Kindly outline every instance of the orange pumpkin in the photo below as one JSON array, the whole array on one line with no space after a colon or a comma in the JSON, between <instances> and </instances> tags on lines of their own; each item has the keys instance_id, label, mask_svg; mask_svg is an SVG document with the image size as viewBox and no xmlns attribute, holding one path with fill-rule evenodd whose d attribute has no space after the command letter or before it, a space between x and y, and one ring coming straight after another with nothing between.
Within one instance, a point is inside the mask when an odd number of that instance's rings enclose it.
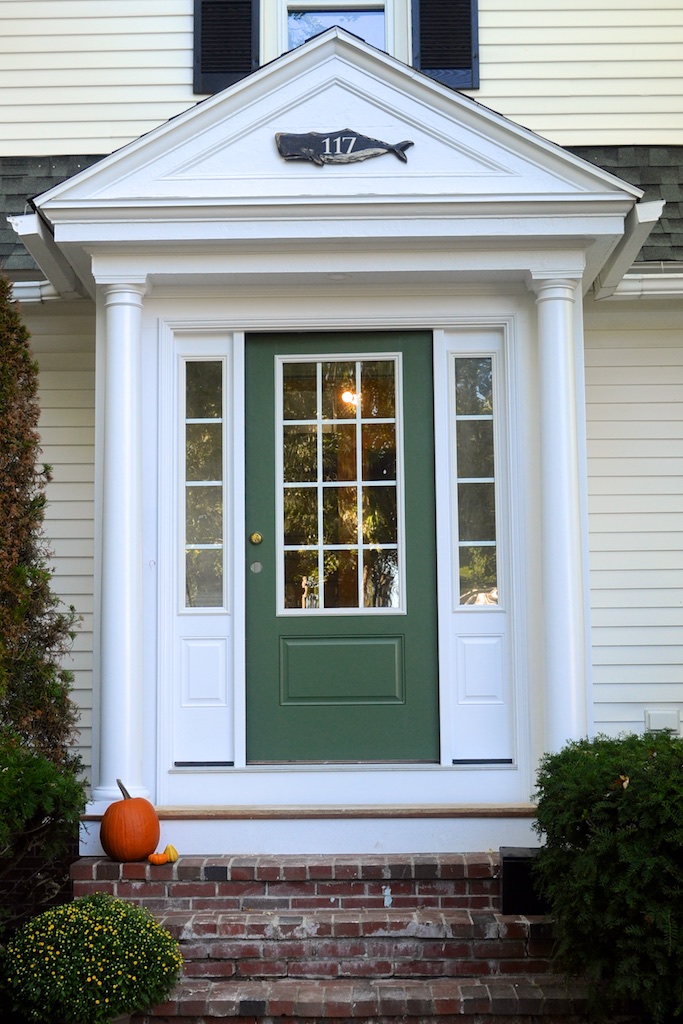
<instances>
[{"instance_id":1,"label":"orange pumpkin","mask_svg":"<svg viewBox=\"0 0 683 1024\"><path fill-rule=\"evenodd\" d=\"M156 865L161 865L167 863L169 859L166 853L167 852L151 853L147 859L151 864Z\"/></svg>"},{"instance_id":2,"label":"orange pumpkin","mask_svg":"<svg viewBox=\"0 0 683 1024\"><path fill-rule=\"evenodd\" d=\"M152 803L141 797L132 798L118 778L117 783L123 795L123 799L112 803L106 810L101 821L100 836L101 844L107 855L113 860L125 862L143 860L155 850L160 836L160 827L158 817Z\"/></svg>"}]
</instances>

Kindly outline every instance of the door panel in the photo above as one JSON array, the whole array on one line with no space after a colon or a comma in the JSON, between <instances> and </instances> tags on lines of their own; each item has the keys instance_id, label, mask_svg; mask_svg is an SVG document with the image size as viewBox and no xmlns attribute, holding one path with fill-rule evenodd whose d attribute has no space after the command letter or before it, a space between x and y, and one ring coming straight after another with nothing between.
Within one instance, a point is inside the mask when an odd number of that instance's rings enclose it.
<instances>
[{"instance_id":1,"label":"door panel","mask_svg":"<svg viewBox=\"0 0 683 1024\"><path fill-rule=\"evenodd\" d=\"M247 436L247 757L252 763L279 762L437 761L439 757L436 628L432 384L432 339L429 333L252 335L246 340Z\"/></svg>"}]
</instances>

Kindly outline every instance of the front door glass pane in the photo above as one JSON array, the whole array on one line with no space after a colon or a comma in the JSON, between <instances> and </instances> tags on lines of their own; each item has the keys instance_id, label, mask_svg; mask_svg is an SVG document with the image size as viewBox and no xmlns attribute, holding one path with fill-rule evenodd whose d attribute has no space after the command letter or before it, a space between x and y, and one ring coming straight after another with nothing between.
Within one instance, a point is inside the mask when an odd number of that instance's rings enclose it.
<instances>
[{"instance_id":1,"label":"front door glass pane","mask_svg":"<svg viewBox=\"0 0 683 1024\"><path fill-rule=\"evenodd\" d=\"M281 527L282 603L285 610L398 609L402 601L400 469L397 442L399 436L397 376L397 356L382 359L285 362L282 369L281 420L282 469L281 474Z\"/></svg>"}]
</instances>

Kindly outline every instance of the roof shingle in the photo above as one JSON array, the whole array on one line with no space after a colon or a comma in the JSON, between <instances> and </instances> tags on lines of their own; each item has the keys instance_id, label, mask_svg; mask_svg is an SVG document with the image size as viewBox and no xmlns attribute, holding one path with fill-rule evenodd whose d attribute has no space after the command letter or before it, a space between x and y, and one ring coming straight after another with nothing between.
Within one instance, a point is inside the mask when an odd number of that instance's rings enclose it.
<instances>
[{"instance_id":1,"label":"roof shingle","mask_svg":"<svg viewBox=\"0 0 683 1024\"><path fill-rule=\"evenodd\" d=\"M683 261L683 146L627 146L570 147L572 153L644 190L646 200L663 199L667 202L663 215L637 257L637 262L660 262ZM101 155L31 157L0 157L0 269L14 280L34 278L40 272L6 219L8 215L20 215L27 211L27 202L101 159Z\"/></svg>"}]
</instances>

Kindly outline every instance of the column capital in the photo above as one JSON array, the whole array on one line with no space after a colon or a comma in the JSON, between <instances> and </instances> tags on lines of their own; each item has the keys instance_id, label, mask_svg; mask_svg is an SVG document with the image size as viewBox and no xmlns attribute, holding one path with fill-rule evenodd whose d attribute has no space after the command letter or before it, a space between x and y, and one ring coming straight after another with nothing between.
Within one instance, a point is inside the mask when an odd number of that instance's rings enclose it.
<instances>
[{"instance_id":1,"label":"column capital","mask_svg":"<svg viewBox=\"0 0 683 1024\"><path fill-rule=\"evenodd\" d=\"M536 303L550 299L558 299L575 301L577 290L582 280L582 276L576 273L566 272L541 272L531 271L527 277L527 286L536 296Z\"/></svg>"},{"instance_id":2,"label":"column capital","mask_svg":"<svg viewBox=\"0 0 683 1024\"><path fill-rule=\"evenodd\" d=\"M147 282L144 278L115 281L99 282L104 296L105 306L120 304L136 306L141 306L143 298L147 291Z\"/></svg>"}]
</instances>

